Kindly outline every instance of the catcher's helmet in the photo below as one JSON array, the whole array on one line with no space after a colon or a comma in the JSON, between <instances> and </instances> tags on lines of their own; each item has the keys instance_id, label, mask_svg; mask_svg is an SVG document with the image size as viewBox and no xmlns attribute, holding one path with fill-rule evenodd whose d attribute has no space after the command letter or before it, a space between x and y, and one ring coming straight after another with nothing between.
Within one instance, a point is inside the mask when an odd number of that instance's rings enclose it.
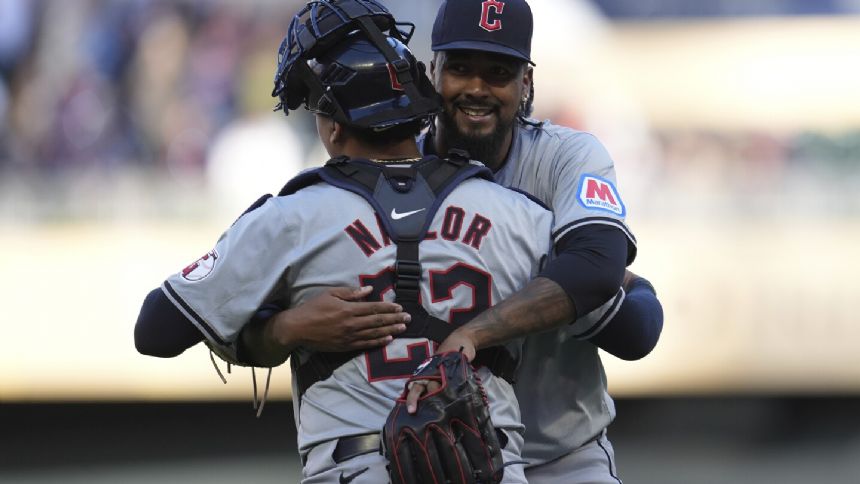
<instances>
[{"instance_id":1,"label":"catcher's helmet","mask_svg":"<svg viewBox=\"0 0 860 484\"><path fill-rule=\"evenodd\" d=\"M383 129L396 125L427 118L439 110L438 97L426 75L424 65L417 61L405 45L411 37L414 25L398 23L384 7L374 0L313 0L295 16L279 50L279 63L272 95L281 100L276 109L293 110L303 104L310 110L327 115L342 123L361 128ZM411 27L408 31L400 30L405 24Z\"/></svg>"}]
</instances>

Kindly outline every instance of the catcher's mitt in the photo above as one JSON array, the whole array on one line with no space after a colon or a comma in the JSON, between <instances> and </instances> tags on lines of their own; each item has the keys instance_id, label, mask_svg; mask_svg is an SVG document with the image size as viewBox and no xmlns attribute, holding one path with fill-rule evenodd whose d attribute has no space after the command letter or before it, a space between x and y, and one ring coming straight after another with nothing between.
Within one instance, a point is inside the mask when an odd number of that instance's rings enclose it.
<instances>
[{"instance_id":1,"label":"catcher's mitt","mask_svg":"<svg viewBox=\"0 0 860 484\"><path fill-rule=\"evenodd\" d=\"M448 483L463 484L500 483L503 473L503 463L499 439L491 421L486 394L478 376L461 352L450 352L433 356L421 365L410 380L437 380L442 388L421 397L416 413L408 414L405 397L409 387L397 401L387 420L383 431L384 453L389 462L388 468L392 484Z\"/></svg>"}]
</instances>

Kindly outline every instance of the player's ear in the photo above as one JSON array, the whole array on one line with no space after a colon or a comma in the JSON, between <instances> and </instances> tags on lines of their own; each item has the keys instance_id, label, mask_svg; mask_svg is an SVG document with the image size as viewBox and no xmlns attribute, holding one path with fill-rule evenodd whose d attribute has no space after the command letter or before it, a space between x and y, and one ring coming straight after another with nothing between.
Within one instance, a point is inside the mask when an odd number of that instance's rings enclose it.
<instances>
[{"instance_id":1,"label":"player's ear","mask_svg":"<svg viewBox=\"0 0 860 484\"><path fill-rule=\"evenodd\" d=\"M342 124L332 119L331 121L332 123L329 140L332 145L337 145L342 144L345 138L345 132L344 128Z\"/></svg>"}]
</instances>

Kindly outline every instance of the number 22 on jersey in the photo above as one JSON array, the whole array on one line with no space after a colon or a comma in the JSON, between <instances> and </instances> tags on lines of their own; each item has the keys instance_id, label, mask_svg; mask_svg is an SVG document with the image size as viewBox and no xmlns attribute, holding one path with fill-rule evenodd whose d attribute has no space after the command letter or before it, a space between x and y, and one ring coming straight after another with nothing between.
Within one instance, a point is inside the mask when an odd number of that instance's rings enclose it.
<instances>
[{"instance_id":1,"label":"number 22 on jersey","mask_svg":"<svg viewBox=\"0 0 860 484\"><path fill-rule=\"evenodd\" d=\"M432 305L452 300L455 296L454 290L462 285L471 290L471 300L466 300L449 310L447 321L455 327L459 327L492 305L492 278L490 273L461 262L455 264L444 270L429 270L427 278ZM408 378L419 364L432 354L429 340L408 344L405 357L388 357L385 346L366 352L368 379L371 382L382 380ZM395 272L391 266L374 275L363 275L359 277L361 286L371 286L373 290L367 299L381 301L387 292L394 289ZM470 291L459 291L458 295L467 294Z\"/></svg>"}]
</instances>

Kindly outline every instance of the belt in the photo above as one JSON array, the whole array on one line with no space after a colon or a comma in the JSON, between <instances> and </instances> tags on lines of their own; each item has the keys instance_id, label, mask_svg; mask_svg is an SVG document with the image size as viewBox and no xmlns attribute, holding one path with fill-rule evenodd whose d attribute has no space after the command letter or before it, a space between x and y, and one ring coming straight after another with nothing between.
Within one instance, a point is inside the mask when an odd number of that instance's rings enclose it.
<instances>
[{"instance_id":1,"label":"belt","mask_svg":"<svg viewBox=\"0 0 860 484\"><path fill-rule=\"evenodd\" d=\"M340 463L360 455L380 451L381 449L380 433L371 433L340 438L333 452L332 457L335 463Z\"/></svg>"},{"instance_id":2,"label":"belt","mask_svg":"<svg viewBox=\"0 0 860 484\"><path fill-rule=\"evenodd\" d=\"M381 452L381 441L379 433L371 433L339 438L332 455L332 459L338 464L357 456L373 452ZM497 428L496 431L502 448L506 448L508 441L508 437L502 430Z\"/></svg>"}]
</instances>

